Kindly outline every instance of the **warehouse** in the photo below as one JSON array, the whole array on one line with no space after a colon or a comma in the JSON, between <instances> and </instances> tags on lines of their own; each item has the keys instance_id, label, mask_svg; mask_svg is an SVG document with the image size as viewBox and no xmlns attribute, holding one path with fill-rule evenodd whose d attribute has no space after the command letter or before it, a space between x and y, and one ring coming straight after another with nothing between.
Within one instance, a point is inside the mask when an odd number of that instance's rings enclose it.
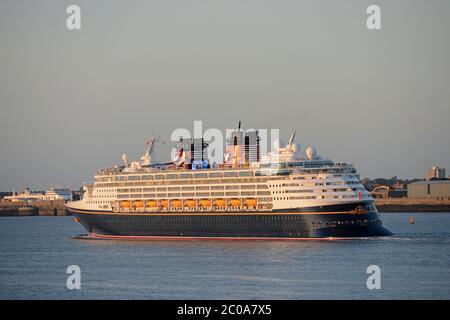
<instances>
[{"instance_id":1,"label":"warehouse","mask_svg":"<svg viewBox=\"0 0 450 320\"><path fill-rule=\"evenodd\" d=\"M407 194L408 198L429 198L450 199L450 180L440 180L438 181L421 181L408 184L407 189Z\"/></svg>"}]
</instances>

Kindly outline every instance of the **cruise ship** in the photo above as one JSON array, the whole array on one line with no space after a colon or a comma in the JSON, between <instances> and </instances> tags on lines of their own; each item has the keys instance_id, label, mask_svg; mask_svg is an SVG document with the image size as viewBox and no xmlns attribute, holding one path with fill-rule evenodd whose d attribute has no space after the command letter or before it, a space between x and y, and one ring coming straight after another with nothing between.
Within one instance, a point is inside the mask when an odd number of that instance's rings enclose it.
<instances>
[{"instance_id":1,"label":"cruise ship","mask_svg":"<svg viewBox=\"0 0 450 320\"><path fill-rule=\"evenodd\" d=\"M261 155L260 137L257 130L244 132L240 129L234 130L226 142L226 151L223 164L210 163L206 156L208 145L203 139L181 139L177 146L175 159L167 163L153 163L154 144L158 141L153 137L147 144L147 149L140 161L129 162L127 154L122 155L123 165L99 170L95 176L93 184L85 185L82 200L66 203L67 207L74 217L88 232L87 238L102 239L174 240L287 240L330 239L389 236L393 234L383 226L372 197L360 182L360 177L352 164L338 163L318 155L314 147L308 147L303 154L294 140L295 130L285 147L275 142L274 151Z\"/></svg>"}]
</instances>

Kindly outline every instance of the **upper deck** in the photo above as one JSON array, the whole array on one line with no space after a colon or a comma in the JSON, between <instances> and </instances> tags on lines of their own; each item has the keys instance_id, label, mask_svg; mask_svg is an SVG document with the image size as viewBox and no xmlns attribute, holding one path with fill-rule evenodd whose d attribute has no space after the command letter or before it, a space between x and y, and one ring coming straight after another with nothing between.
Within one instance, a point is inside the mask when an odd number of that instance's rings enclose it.
<instances>
[{"instance_id":1,"label":"upper deck","mask_svg":"<svg viewBox=\"0 0 450 320\"><path fill-rule=\"evenodd\" d=\"M196 183L200 181L221 180L217 183L228 182L232 179L236 180L287 179L290 175L301 174L335 174L340 175L357 173L352 164L338 163L318 155L313 147L307 147L304 157L299 154L299 148L294 142L295 130L286 146L282 147L278 144L274 147L274 151L261 156L258 134L246 136L239 130L234 132L235 138L228 141L227 150L223 158L223 164L211 164L205 154L205 148L209 145L202 140L193 140L188 143L178 143L176 156L168 163L152 164L152 155L154 139L148 144L146 153L141 157L142 162L137 161L129 162L127 154L121 155L125 165L99 170L94 178L96 183L128 182L159 183L170 180L170 184L174 184L177 180L181 183L188 180ZM255 144L249 143L254 140Z\"/></svg>"},{"instance_id":2,"label":"upper deck","mask_svg":"<svg viewBox=\"0 0 450 320\"><path fill-rule=\"evenodd\" d=\"M103 169L98 171L95 177L95 182L113 182L117 181L121 182L132 181L163 181L170 180L172 181L183 180L236 179L247 179L255 177L284 177L294 174L319 174L323 173L332 174L354 174L356 171L353 165L345 163L338 163L328 160L307 160L305 161L284 162L276 163L259 163L248 165L233 166L227 165L218 165L205 169L188 169L171 165L148 167L144 167L132 170L125 170L125 167L111 168Z\"/></svg>"}]
</instances>

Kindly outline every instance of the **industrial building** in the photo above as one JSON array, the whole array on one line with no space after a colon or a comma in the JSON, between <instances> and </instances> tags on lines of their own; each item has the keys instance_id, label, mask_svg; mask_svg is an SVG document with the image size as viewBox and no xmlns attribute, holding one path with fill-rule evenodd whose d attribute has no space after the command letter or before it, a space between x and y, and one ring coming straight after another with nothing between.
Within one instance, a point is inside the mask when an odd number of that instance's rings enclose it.
<instances>
[{"instance_id":1,"label":"industrial building","mask_svg":"<svg viewBox=\"0 0 450 320\"><path fill-rule=\"evenodd\" d=\"M435 181L420 181L408 184L407 189L407 194L408 198L423 198L446 199L450 199L450 180L439 180Z\"/></svg>"}]
</instances>

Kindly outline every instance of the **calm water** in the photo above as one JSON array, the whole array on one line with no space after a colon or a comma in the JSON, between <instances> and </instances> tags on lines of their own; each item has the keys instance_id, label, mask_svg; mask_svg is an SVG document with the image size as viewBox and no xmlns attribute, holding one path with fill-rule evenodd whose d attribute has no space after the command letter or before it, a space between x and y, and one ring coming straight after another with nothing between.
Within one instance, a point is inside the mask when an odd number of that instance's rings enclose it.
<instances>
[{"instance_id":1,"label":"calm water","mask_svg":"<svg viewBox=\"0 0 450 320\"><path fill-rule=\"evenodd\" d=\"M450 299L450 213L433 214L383 213L382 217L385 225L396 234L393 238L379 240L276 242L143 242L76 240L70 237L85 233L84 229L69 217L34 217L0 218L0 299L7 299L103 299L107 298L122 299L356 299L426 299ZM81 290L67 290L66 285L66 267L74 264L81 268ZM366 286L366 268L373 264L381 267L381 290L368 290ZM415 217L416 224L409 224L407 218L411 215Z\"/></svg>"}]
</instances>

